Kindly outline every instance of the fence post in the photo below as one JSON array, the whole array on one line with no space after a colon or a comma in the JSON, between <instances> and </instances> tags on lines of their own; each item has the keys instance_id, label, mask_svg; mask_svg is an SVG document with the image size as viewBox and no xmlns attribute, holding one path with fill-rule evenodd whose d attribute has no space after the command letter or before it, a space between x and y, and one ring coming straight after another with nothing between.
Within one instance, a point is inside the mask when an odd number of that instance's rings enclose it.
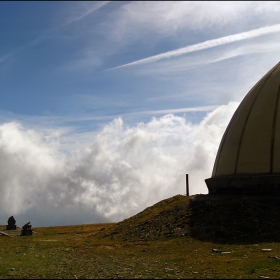
<instances>
[{"instance_id":1,"label":"fence post","mask_svg":"<svg viewBox=\"0 0 280 280\"><path fill-rule=\"evenodd\" d=\"M189 187L188 174L186 174L186 196L189 196Z\"/></svg>"}]
</instances>

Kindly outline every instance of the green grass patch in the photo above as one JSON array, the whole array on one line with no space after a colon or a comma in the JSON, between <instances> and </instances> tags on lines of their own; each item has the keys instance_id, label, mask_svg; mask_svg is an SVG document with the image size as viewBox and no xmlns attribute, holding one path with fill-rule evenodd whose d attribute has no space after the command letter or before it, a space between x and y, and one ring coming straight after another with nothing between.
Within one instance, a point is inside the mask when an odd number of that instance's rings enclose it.
<instances>
[{"instance_id":1,"label":"green grass patch","mask_svg":"<svg viewBox=\"0 0 280 280\"><path fill-rule=\"evenodd\" d=\"M219 228L226 214L227 221L231 215L224 210L220 212L224 205L215 205L208 213L203 205L196 209L189 207L189 197L181 196L176 196L160 202L136 215L119 223L79 225L55 227L48 227L34 228L34 235L24 237L20 235L20 231L13 231L13 238L5 236L0 236L0 279L26 278L31 279L77 279L81 278L86 279L98 278L103 279L131 278L144 279L158 278L165 279L234 279L238 278L247 279L260 279L260 277L279 278L280 274L280 244L277 239L273 240L273 234L268 238L267 232L264 232L265 240L250 238L242 242L230 242L224 238L218 243L219 238L212 240L215 232L211 233L208 239L206 233L202 234L201 230L209 228L209 224L202 223L210 217L214 217L218 212L221 217L213 218L211 225L212 229ZM271 249L271 251L265 251L261 249ZM225 228L225 233L229 230Z\"/></svg>"}]
</instances>

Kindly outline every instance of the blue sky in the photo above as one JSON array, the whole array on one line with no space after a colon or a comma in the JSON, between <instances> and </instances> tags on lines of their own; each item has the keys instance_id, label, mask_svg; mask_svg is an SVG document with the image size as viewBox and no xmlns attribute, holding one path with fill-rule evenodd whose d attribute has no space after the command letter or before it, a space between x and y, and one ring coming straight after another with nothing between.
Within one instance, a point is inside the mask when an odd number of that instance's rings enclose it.
<instances>
[{"instance_id":1,"label":"blue sky","mask_svg":"<svg viewBox=\"0 0 280 280\"><path fill-rule=\"evenodd\" d=\"M23 224L32 219L36 225L46 225L118 221L134 214L164 198L185 193L185 174L189 173L191 194L208 193L204 180L210 177L219 143L230 118L240 102L255 83L279 61L280 33L280 2L229 2L183 2L131 2L29 1L0 1L0 82L1 86L0 121L0 156L2 161L0 175L1 218L4 222L11 215L18 216ZM5 211L8 201L12 207L10 211ZM19 201L26 202L24 208Z\"/></svg>"}]
</instances>

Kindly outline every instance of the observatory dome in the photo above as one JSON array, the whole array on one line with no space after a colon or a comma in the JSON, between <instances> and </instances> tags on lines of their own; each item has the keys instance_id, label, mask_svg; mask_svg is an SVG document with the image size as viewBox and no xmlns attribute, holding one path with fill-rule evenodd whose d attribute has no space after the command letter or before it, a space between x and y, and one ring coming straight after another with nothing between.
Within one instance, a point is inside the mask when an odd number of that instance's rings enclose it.
<instances>
[{"instance_id":1,"label":"observatory dome","mask_svg":"<svg viewBox=\"0 0 280 280\"><path fill-rule=\"evenodd\" d=\"M259 195L260 194L271 195L280 194L280 110L279 106L280 84L280 62L266 74L257 82L244 98L235 112L224 134L219 147L213 170L212 177L205 180L210 194L216 193L221 194L226 193Z\"/></svg>"}]
</instances>

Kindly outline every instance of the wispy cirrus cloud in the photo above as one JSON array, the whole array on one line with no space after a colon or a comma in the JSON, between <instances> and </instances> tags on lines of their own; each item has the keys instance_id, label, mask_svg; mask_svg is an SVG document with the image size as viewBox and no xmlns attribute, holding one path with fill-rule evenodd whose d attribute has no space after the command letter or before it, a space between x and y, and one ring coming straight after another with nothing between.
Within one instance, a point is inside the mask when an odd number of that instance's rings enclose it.
<instances>
[{"instance_id":1,"label":"wispy cirrus cloud","mask_svg":"<svg viewBox=\"0 0 280 280\"><path fill-rule=\"evenodd\" d=\"M126 67L135 65L139 65L148 63L152 63L163 59L167 59L175 57L198 51L216 47L223 45L232 43L253 38L269 34L276 33L280 32L280 23L275 25L269 26L256 29L232 35L226 36L216 39L204 41L204 42L188 46L171 51L152 56L139 60L112 68L106 70L112 70Z\"/></svg>"},{"instance_id":2,"label":"wispy cirrus cloud","mask_svg":"<svg viewBox=\"0 0 280 280\"><path fill-rule=\"evenodd\" d=\"M112 1L102 1L98 2L98 1L93 3L91 2L87 2L81 10L81 8L72 15L71 15L70 19L66 19L62 24L57 25L57 26L46 29L36 38L25 44L13 50L9 53L0 57L0 64L1 64L10 59L22 51L28 48L36 46L36 45L45 41L48 39L52 38L53 34L65 26L81 20L111 2ZM93 62L89 62L88 56L86 62L78 62L81 63L87 63L91 65L92 65ZM98 60L97 62L94 62L94 64L98 64ZM81 7L81 5L78 6ZM90 51L89 54L90 56Z\"/></svg>"},{"instance_id":3,"label":"wispy cirrus cloud","mask_svg":"<svg viewBox=\"0 0 280 280\"><path fill-rule=\"evenodd\" d=\"M180 34L180 40L189 41L188 36L184 36L185 32L192 30L196 30L201 36L206 29L208 35L210 30L214 30L223 34L227 30L234 30L233 33L238 33L240 25L247 26L248 29L252 29L266 25L272 25L277 23L280 9L279 3L272 1L263 2L259 1L238 2L233 1L158 1L131 1L112 11L100 27L102 32L106 30L107 37L119 43L129 42L143 38L144 35L153 34L149 38L149 43L163 37L173 36L176 41L176 35ZM153 36L156 34L161 36Z\"/></svg>"},{"instance_id":4,"label":"wispy cirrus cloud","mask_svg":"<svg viewBox=\"0 0 280 280\"><path fill-rule=\"evenodd\" d=\"M67 25L77 21L81 20L87 16L98 10L104 6L111 2L112 1L95 1L93 2L88 2L86 3L90 5L89 6L87 5L85 9L84 9L80 12L76 12L72 18L66 21L63 25Z\"/></svg>"}]
</instances>

